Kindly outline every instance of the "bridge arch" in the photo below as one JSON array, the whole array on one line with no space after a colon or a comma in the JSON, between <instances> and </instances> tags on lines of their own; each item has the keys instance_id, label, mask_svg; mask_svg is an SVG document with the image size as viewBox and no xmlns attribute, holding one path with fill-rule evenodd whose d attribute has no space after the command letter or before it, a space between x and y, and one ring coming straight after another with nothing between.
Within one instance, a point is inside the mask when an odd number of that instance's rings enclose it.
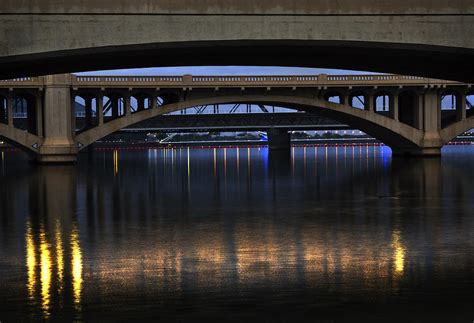
<instances>
[{"instance_id":1,"label":"bridge arch","mask_svg":"<svg viewBox=\"0 0 474 323\"><path fill-rule=\"evenodd\" d=\"M43 139L37 136L26 131L15 128L2 123L0 123L0 138L7 142L13 146L18 148L28 153L34 154L38 153L38 148L42 145Z\"/></svg>"},{"instance_id":2,"label":"bridge arch","mask_svg":"<svg viewBox=\"0 0 474 323\"><path fill-rule=\"evenodd\" d=\"M461 121L456 122L440 130L442 140L444 144L446 144L461 134L471 129L474 129L474 115L471 116Z\"/></svg>"},{"instance_id":3,"label":"bridge arch","mask_svg":"<svg viewBox=\"0 0 474 323\"><path fill-rule=\"evenodd\" d=\"M121 129L150 118L199 105L212 104L226 104L241 103L266 104L292 108L308 112L313 112L332 119L337 120L361 130L392 147L411 149L416 149L421 143L423 139L423 135L422 131L370 111L363 110L344 105L329 102L325 100L290 96L252 95L246 95L242 96L226 96L196 99L168 104L154 109L149 109L112 120L101 126L90 129L79 134L75 137L81 150L98 140Z\"/></svg>"}]
</instances>

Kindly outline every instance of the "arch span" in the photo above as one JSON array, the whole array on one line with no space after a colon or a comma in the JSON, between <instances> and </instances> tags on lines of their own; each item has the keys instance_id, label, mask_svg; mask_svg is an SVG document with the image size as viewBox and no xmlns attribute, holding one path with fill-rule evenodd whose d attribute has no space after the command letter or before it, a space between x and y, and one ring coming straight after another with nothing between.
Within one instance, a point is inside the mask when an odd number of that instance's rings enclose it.
<instances>
[{"instance_id":1,"label":"arch span","mask_svg":"<svg viewBox=\"0 0 474 323\"><path fill-rule=\"evenodd\" d=\"M474 116L470 117L452 124L445 128L441 129L440 133L443 141L443 144L446 144L461 134L471 129L474 129Z\"/></svg>"},{"instance_id":2,"label":"arch span","mask_svg":"<svg viewBox=\"0 0 474 323\"><path fill-rule=\"evenodd\" d=\"M38 149L42 144L43 140L37 136L27 132L27 131L22 130L0 123L0 137L5 139L6 141L14 146L19 148L27 152L32 153L38 153Z\"/></svg>"},{"instance_id":3,"label":"arch span","mask_svg":"<svg viewBox=\"0 0 474 323\"><path fill-rule=\"evenodd\" d=\"M266 104L292 108L309 112L313 112L337 120L361 130L385 143L389 146L400 148L415 149L421 145L423 139L423 135L422 131L370 111L362 110L346 105L335 104L321 99L315 99L287 96L253 95L239 96L225 96L209 98L202 98L174 103L124 116L83 132L75 137L81 149L106 136L126 127L144 120L168 113L185 109L195 106L207 104L226 104L241 103Z\"/></svg>"}]
</instances>

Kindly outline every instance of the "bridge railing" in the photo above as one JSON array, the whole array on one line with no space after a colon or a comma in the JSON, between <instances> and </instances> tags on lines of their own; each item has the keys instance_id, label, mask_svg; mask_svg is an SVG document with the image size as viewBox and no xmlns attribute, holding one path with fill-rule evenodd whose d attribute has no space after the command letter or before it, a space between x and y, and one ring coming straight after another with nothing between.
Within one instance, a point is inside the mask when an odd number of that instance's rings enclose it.
<instances>
[{"instance_id":1,"label":"bridge railing","mask_svg":"<svg viewBox=\"0 0 474 323\"><path fill-rule=\"evenodd\" d=\"M175 85L180 84L184 81L182 76L72 76L72 85L89 85L106 84L112 86L116 85L121 86L125 84L133 84L154 85L158 84L163 85Z\"/></svg>"},{"instance_id":2,"label":"bridge railing","mask_svg":"<svg viewBox=\"0 0 474 323\"><path fill-rule=\"evenodd\" d=\"M110 88L119 87L117 88L132 87L138 88L185 87L265 87L323 87L328 86L332 87L343 86L398 86L409 85L413 86L434 85L455 85L460 83L452 81L447 81L413 76L393 75L389 74L339 75L332 75L320 74L318 75L286 75L250 76L246 75L234 76L195 76L191 75L177 76L80 76L72 75L71 80L71 86L75 88L95 88L99 87ZM6 88L35 87L40 87L45 84L44 77L26 77L7 80L0 80L0 87Z\"/></svg>"},{"instance_id":3,"label":"bridge railing","mask_svg":"<svg viewBox=\"0 0 474 323\"><path fill-rule=\"evenodd\" d=\"M456 84L460 84L457 82L440 80L413 76L393 75L388 74L366 75L331 75L322 74L318 75L296 75L292 76L284 75L258 76L247 76L243 75L239 76L195 76L191 75L177 76L73 76L73 85L79 87L96 87L100 85L107 87L124 87L125 85L135 87L166 87L170 86L189 87L269 87L275 86L290 87L299 87L306 86L313 87L336 86L349 86L353 85L366 86L375 86L422 85L439 84L443 85Z\"/></svg>"},{"instance_id":4,"label":"bridge railing","mask_svg":"<svg viewBox=\"0 0 474 323\"><path fill-rule=\"evenodd\" d=\"M42 77L23 77L19 78L3 80L0 80L0 87L10 87L14 88L16 87L41 86L44 84L44 78Z\"/></svg>"}]
</instances>

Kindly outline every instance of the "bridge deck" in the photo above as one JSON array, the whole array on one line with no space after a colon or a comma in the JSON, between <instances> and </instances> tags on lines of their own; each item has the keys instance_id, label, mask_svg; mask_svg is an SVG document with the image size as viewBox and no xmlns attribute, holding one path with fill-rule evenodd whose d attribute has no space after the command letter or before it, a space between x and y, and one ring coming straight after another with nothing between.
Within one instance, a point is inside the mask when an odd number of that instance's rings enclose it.
<instances>
[{"instance_id":1,"label":"bridge deck","mask_svg":"<svg viewBox=\"0 0 474 323\"><path fill-rule=\"evenodd\" d=\"M83 76L71 75L71 87L76 88L164 88L168 87L179 88L240 87L316 87L320 88L329 87L386 86L424 86L428 87L435 86L458 85L463 84L458 82L411 76L385 74L369 75L332 75L321 74L317 75L306 75L280 76L276 75L268 76L194 76L190 75L178 76ZM42 87L46 85L46 77L28 77L5 80L0 80L0 88L21 88Z\"/></svg>"}]
</instances>

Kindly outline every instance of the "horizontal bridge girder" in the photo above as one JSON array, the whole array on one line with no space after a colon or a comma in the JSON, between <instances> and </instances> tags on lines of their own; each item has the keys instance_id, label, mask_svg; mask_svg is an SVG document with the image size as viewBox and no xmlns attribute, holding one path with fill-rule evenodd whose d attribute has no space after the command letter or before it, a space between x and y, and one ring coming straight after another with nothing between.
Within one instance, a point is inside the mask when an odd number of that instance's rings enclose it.
<instances>
[{"instance_id":1,"label":"horizontal bridge girder","mask_svg":"<svg viewBox=\"0 0 474 323\"><path fill-rule=\"evenodd\" d=\"M255 129L260 130L271 127L277 127L291 129L308 129L326 129L330 128L345 129L349 127L329 119L309 113L260 113L262 114L206 115L173 115L161 116L146 120L123 129L130 132L140 128L170 130L216 129L241 130L250 130Z\"/></svg>"}]
</instances>

